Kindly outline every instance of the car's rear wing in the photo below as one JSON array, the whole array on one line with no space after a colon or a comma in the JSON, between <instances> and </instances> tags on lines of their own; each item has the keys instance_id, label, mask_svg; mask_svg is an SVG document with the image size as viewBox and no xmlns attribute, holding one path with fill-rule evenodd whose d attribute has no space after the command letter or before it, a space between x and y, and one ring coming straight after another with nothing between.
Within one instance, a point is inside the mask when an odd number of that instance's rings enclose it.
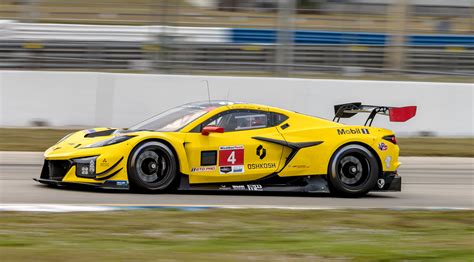
<instances>
[{"instance_id":1,"label":"car's rear wing","mask_svg":"<svg viewBox=\"0 0 474 262\"><path fill-rule=\"evenodd\" d=\"M416 115L417 106L393 107L384 106L364 105L358 101L354 103L349 103L337 105L334 106L335 114L333 121L339 122L340 118L350 118L355 115L359 113L370 113L364 125L367 126L371 126L374 118L378 114L389 116L390 122L403 122L407 121Z\"/></svg>"}]
</instances>

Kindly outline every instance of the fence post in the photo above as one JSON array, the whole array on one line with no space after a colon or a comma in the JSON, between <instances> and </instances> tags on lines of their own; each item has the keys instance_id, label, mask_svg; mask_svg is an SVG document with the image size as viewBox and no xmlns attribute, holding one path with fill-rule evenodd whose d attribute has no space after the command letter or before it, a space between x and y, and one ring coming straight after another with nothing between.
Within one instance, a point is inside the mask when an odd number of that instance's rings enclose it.
<instances>
[{"instance_id":1,"label":"fence post","mask_svg":"<svg viewBox=\"0 0 474 262\"><path fill-rule=\"evenodd\" d=\"M18 1L22 4L20 6L21 10L21 14L20 21L26 23L34 23L38 22L41 18L41 14L38 7L40 6L40 0L24 0L22 1Z\"/></svg>"},{"instance_id":2,"label":"fence post","mask_svg":"<svg viewBox=\"0 0 474 262\"><path fill-rule=\"evenodd\" d=\"M391 69L392 69L397 73L401 73L404 68L405 58L406 36L406 25L408 17L408 7L409 5L408 0L397 0L388 8L389 28L388 32L389 38L389 43L388 48L386 48L386 66Z\"/></svg>"},{"instance_id":3,"label":"fence post","mask_svg":"<svg viewBox=\"0 0 474 262\"><path fill-rule=\"evenodd\" d=\"M168 17L171 14L168 14L169 0L160 0L155 3L156 11L158 15L158 19L157 30L155 37L154 49L153 54L153 60L152 73L167 73L169 68L168 69L167 54L167 48L169 41L167 33L169 24Z\"/></svg>"},{"instance_id":4,"label":"fence post","mask_svg":"<svg viewBox=\"0 0 474 262\"><path fill-rule=\"evenodd\" d=\"M287 76L289 72L288 64L292 64L293 58L292 49L293 51L293 20L295 12L296 6L296 0L278 0L277 28L277 32L275 60L276 65L275 68L275 73L280 76Z\"/></svg>"}]
</instances>

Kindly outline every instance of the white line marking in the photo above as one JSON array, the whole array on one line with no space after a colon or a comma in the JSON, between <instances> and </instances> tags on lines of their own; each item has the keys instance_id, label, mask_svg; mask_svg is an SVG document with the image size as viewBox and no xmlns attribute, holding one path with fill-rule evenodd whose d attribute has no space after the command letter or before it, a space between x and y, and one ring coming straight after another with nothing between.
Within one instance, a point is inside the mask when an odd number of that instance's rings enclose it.
<instances>
[{"instance_id":1,"label":"white line marking","mask_svg":"<svg viewBox=\"0 0 474 262\"><path fill-rule=\"evenodd\" d=\"M227 209L270 209L293 210L369 210L382 209L399 211L414 210L439 211L473 210L474 208L458 207L411 207L407 206L403 207L378 208L356 207L332 207L314 206L310 207L304 206L282 206L260 205L152 205L148 204L140 205L122 205L118 204L100 205L69 205L47 204L0 204L0 211L31 212L100 212L126 210L149 209L167 209L172 208L184 210L194 210L214 208Z\"/></svg>"},{"instance_id":2,"label":"white line marking","mask_svg":"<svg viewBox=\"0 0 474 262\"><path fill-rule=\"evenodd\" d=\"M71 205L66 205L44 204L0 204L0 211L5 211L28 212L99 212L120 210L120 207L104 206L93 206Z\"/></svg>"}]
</instances>

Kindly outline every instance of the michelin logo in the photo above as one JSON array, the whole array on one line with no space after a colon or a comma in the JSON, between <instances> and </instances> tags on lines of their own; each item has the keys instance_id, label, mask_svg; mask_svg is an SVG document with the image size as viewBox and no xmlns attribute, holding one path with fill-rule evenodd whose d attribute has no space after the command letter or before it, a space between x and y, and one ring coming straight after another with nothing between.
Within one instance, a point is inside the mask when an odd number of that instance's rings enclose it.
<instances>
[{"instance_id":1,"label":"michelin logo","mask_svg":"<svg viewBox=\"0 0 474 262\"><path fill-rule=\"evenodd\" d=\"M340 128L342 129L337 129L337 131L338 135L342 135L359 134L369 134L369 130L365 128L344 128L346 129Z\"/></svg>"}]
</instances>

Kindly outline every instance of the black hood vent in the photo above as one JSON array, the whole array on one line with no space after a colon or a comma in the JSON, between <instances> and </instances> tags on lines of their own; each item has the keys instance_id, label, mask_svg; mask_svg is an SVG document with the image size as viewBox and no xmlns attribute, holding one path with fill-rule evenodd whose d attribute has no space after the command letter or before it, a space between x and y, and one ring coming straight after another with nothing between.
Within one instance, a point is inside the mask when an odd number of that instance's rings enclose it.
<instances>
[{"instance_id":1,"label":"black hood vent","mask_svg":"<svg viewBox=\"0 0 474 262\"><path fill-rule=\"evenodd\" d=\"M115 132L117 130L115 129L108 129L106 130L100 131L87 134L83 137L88 138L104 136L108 136Z\"/></svg>"}]
</instances>

